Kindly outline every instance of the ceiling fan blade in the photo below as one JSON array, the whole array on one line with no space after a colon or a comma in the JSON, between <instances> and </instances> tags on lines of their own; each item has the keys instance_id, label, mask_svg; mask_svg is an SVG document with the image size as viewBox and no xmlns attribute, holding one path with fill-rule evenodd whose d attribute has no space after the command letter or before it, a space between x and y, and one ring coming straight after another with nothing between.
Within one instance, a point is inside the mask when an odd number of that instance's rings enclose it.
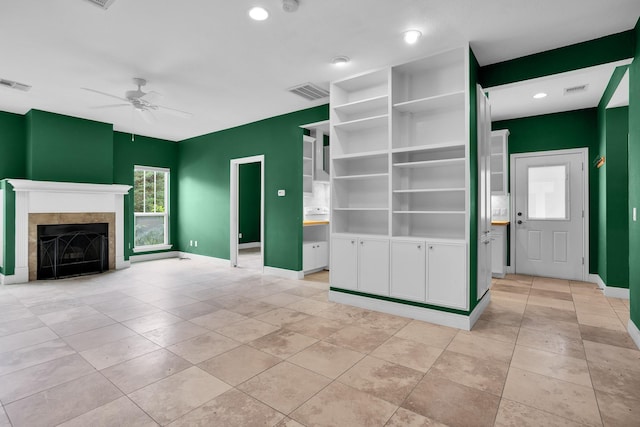
<instances>
[{"instance_id":1,"label":"ceiling fan blade","mask_svg":"<svg viewBox=\"0 0 640 427\"><path fill-rule=\"evenodd\" d=\"M86 88L81 88L84 90L92 92L120 100L120 101L129 102L129 100L125 98L107 93L99 91L94 89Z\"/></svg>"},{"instance_id":2,"label":"ceiling fan blade","mask_svg":"<svg viewBox=\"0 0 640 427\"><path fill-rule=\"evenodd\" d=\"M191 113L180 110L167 107L159 105L156 105L155 107L172 115L184 118L190 118L194 115Z\"/></svg>"},{"instance_id":3,"label":"ceiling fan blade","mask_svg":"<svg viewBox=\"0 0 640 427\"><path fill-rule=\"evenodd\" d=\"M122 107L131 107L131 105L129 104L113 104L109 105L106 105L89 107L89 108L94 109L104 109Z\"/></svg>"},{"instance_id":4,"label":"ceiling fan blade","mask_svg":"<svg viewBox=\"0 0 640 427\"><path fill-rule=\"evenodd\" d=\"M150 110L146 109L137 109L136 107L136 110L140 115L145 122L149 124L153 124L157 122L156 118L155 117Z\"/></svg>"},{"instance_id":5,"label":"ceiling fan blade","mask_svg":"<svg viewBox=\"0 0 640 427\"><path fill-rule=\"evenodd\" d=\"M149 91L139 98L149 103L150 104L154 104L160 101L163 97L163 95L157 92L153 91Z\"/></svg>"}]
</instances>

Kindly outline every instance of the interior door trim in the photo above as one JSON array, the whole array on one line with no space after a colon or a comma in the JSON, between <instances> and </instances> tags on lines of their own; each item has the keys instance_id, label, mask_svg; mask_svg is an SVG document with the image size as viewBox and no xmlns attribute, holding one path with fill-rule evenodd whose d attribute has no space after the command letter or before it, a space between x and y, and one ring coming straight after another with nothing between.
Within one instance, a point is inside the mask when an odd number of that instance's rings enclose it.
<instances>
[{"instance_id":1,"label":"interior door trim","mask_svg":"<svg viewBox=\"0 0 640 427\"><path fill-rule=\"evenodd\" d=\"M515 273L516 258L515 243L516 234L515 223L515 198L516 184L515 180L516 174L516 159L532 157L553 156L557 155L576 154L581 155L582 165L583 193L583 209L584 213L583 224L583 256L584 260L583 269L583 282L589 279L589 220L590 216L589 207L589 173L588 150L587 146L580 148L543 151L511 154L509 158L509 180L511 193L510 196L510 236L509 240L510 252L510 260L509 271Z\"/></svg>"}]
</instances>

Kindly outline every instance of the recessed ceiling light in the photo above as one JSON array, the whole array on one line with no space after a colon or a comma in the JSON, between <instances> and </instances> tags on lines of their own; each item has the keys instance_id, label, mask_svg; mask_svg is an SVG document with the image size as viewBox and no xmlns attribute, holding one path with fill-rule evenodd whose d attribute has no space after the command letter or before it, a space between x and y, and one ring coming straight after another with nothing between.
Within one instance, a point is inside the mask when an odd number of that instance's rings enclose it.
<instances>
[{"instance_id":1,"label":"recessed ceiling light","mask_svg":"<svg viewBox=\"0 0 640 427\"><path fill-rule=\"evenodd\" d=\"M351 60L346 56L336 56L331 61L333 65L340 66L344 66Z\"/></svg>"},{"instance_id":2,"label":"recessed ceiling light","mask_svg":"<svg viewBox=\"0 0 640 427\"><path fill-rule=\"evenodd\" d=\"M269 14L267 10L261 7L254 7L249 10L249 15L253 20L260 21L266 20L268 18Z\"/></svg>"},{"instance_id":3,"label":"recessed ceiling light","mask_svg":"<svg viewBox=\"0 0 640 427\"><path fill-rule=\"evenodd\" d=\"M547 95L546 93L542 92L536 94L532 97L535 99L541 99L546 97Z\"/></svg>"},{"instance_id":4,"label":"recessed ceiling light","mask_svg":"<svg viewBox=\"0 0 640 427\"><path fill-rule=\"evenodd\" d=\"M422 33L418 30L413 29L404 32L404 41L408 44L415 44L422 35Z\"/></svg>"}]
</instances>

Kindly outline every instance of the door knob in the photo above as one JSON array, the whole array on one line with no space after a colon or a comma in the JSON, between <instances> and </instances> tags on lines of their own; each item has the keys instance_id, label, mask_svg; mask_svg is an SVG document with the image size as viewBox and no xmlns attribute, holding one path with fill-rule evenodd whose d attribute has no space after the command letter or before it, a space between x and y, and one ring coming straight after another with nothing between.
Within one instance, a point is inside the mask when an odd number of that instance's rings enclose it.
<instances>
[{"instance_id":1,"label":"door knob","mask_svg":"<svg viewBox=\"0 0 640 427\"><path fill-rule=\"evenodd\" d=\"M517 215L518 216L522 216L522 212L518 212Z\"/></svg>"},{"instance_id":2,"label":"door knob","mask_svg":"<svg viewBox=\"0 0 640 427\"><path fill-rule=\"evenodd\" d=\"M518 220L517 223L519 225L520 225L524 222L522 220Z\"/></svg>"}]
</instances>

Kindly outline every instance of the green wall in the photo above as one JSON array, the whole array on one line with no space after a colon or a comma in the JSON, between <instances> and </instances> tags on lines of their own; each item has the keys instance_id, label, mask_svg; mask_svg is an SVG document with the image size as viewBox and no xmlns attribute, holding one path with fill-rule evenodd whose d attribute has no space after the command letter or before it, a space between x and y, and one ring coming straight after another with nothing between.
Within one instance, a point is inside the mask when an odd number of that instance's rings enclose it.
<instances>
[{"instance_id":1,"label":"green wall","mask_svg":"<svg viewBox=\"0 0 640 427\"><path fill-rule=\"evenodd\" d=\"M113 125L36 110L30 110L26 116L27 131L26 152L26 175L28 179L35 180L111 184L113 179Z\"/></svg>"},{"instance_id":2,"label":"green wall","mask_svg":"<svg viewBox=\"0 0 640 427\"><path fill-rule=\"evenodd\" d=\"M257 155L265 155L265 231L264 253L266 266L299 271L302 267L302 161L302 130L299 125L328 119L328 105L316 107L291 113L182 141L179 145L179 199L180 213L178 221L179 246L181 250L225 259L229 259L230 160ZM286 189L286 197L277 197L277 189ZM198 247L189 247L189 240L198 240Z\"/></svg>"},{"instance_id":3,"label":"green wall","mask_svg":"<svg viewBox=\"0 0 640 427\"><path fill-rule=\"evenodd\" d=\"M630 68L629 121L628 169L629 177L629 211L634 208L640 209L640 80L640 19L635 28L635 56ZM631 218L629 222L629 252L630 256L629 271L630 305L630 316L635 325L640 328L640 221L635 221Z\"/></svg>"},{"instance_id":4,"label":"green wall","mask_svg":"<svg viewBox=\"0 0 640 427\"><path fill-rule=\"evenodd\" d=\"M134 165L170 168L169 235L169 243L175 246L170 250L175 250L178 239L178 162L178 144L170 141L136 135L133 142L130 133L113 132L113 161L112 182L116 184L134 185ZM133 205L132 200L133 189L125 197L125 259L134 254L132 250L134 243Z\"/></svg>"},{"instance_id":5,"label":"green wall","mask_svg":"<svg viewBox=\"0 0 640 427\"><path fill-rule=\"evenodd\" d=\"M260 209L261 189L260 185L261 181L261 170L260 163L248 163L239 166L239 194L238 207L239 233L243 234L238 243L247 243L260 242Z\"/></svg>"},{"instance_id":6,"label":"green wall","mask_svg":"<svg viewBox=\"0 0 640 427\"><path fill-rule=\"evenodd\" d=\"M587 147L589 151L588 159L593 158L599 147L597 120L597 108L581 110L493 122L492 130L508 129L510 133L508 144L508 154L553 150ZM598 256L598 174L594 173L593 168L589 167L589 210L590 214L589 235L590 254L589 259L589 271L593 273L597 272Z\"/></svg>"},{"instance_id":7,"label":"green wall","mask_svg":"<svg viewBox=\"0 0 640 427\"><path fill-rule=\"evenodd\" d=\"M0 179L9 178L25 178L26 174L25 165L26 167L26 154L25 147L26 139L25 116L21 115L4 112L0 112Z\"/></svg>"}]
</instances>

